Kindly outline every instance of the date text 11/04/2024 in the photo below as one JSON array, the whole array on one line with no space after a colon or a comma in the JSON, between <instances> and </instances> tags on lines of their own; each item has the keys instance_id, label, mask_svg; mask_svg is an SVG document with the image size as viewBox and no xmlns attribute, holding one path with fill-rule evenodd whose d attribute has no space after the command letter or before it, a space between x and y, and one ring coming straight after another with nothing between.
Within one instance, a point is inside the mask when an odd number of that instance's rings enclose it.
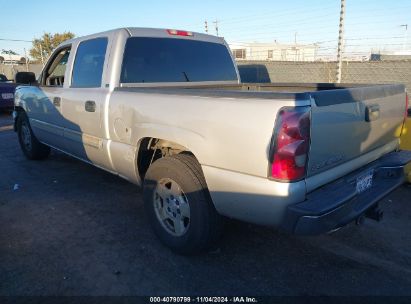
<instances>
[{"instance_id":1,"label":"date text 11/04/2024","mask_svg":"<svg viewBox=\"0 0 411 304\"><path fill-rule=\"evenodd\" d=\"M150 303L256 303L259 301L254 297L248 297L238 296L236 297L150 297Z\"/></svg>"}]
</instances>

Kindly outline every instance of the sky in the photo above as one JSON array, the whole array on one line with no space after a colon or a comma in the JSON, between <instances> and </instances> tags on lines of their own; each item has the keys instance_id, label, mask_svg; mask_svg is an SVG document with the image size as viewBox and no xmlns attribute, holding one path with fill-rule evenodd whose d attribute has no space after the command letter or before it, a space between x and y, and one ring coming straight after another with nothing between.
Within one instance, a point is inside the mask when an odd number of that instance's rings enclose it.
<instances>
[{"instance_id":1,"label":"sky","mask_svg":"<svg viewBox=\"0 0 411 304\"><path fill-rule=\"evenodd\" d=\"M0 49L11 49L24 56L24 48L28 51L31 47L31 42L14 42L7 39L30 41L41 36L46 32L52 33L70 31L77 36L81 36L120 27L146 27L183 29L200 32L205 32L204 20L208 20L209 34L216 34L214 20L218 21L219 35L224 37L229 43L254 42L305 43L318 43L321 53L334 53L337 45L340 5L340 0L290 0L218 1L214 0L200 1L190 0L159 1L103 0L72 0L64 2L46 0L38 1L20 1L0 0L1 13L0 42ZM346 0L345 47L346 52L354 54L374 50L396 51L411 48L411 0ZM409 24L408 31L402 25Z\"/></svg>"}]
</instances>

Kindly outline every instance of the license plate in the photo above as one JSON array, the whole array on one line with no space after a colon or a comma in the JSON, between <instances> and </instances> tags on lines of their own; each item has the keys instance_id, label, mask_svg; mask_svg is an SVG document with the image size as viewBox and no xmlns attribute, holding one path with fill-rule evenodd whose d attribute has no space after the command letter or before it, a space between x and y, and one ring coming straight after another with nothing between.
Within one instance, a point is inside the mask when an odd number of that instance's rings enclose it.
<instances>
[{"instance_id":1,"label":"license plate","mask_svg":"<svg viewBox=\"0 0 411 304\"><path fill-rule=\"evenodd\" d=\"M2 99L12 99L14 98L14 94L12 93L2 93L1 95Z\"/></svg>"},{"instance_id":2,"label":"license plate","mask_svg":"<svg viewBox=\"0 0 411 304\"><path fill-rule=\"evenodd\" d=\"M361 193L367 190L367 189L371 188L373 180L374 171L372 170L357 178L356 185L356 187L357 193Z\"/></svg>"}]
</instances>

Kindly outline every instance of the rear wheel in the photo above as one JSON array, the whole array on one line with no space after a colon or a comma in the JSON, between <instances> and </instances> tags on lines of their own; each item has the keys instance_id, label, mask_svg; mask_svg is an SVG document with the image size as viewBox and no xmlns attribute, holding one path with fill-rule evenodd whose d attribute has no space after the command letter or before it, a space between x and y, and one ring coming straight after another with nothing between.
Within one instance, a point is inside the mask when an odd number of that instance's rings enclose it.
<instances>
[{"instance_id":1,"label":"rear wheel","mask_svg":"<svg viewBox=\"0 0 411 304\"><path fill-rule=\"evenodd\" d=\"M210 247L220 236L222 229L222 218L216 211L210 197L200 165L193 156L184 154L167 157L158 160L150 166L146 174L143 191L146 211L155 233L164 244L180 254L192 254L200 252Z\"/></svg>"},{"instance_id":2,"label":"rear wheel","mask_svg":"<svg viewBox=\"0 0 411 304\"><path fill-rule=\"evenodd\" d=\"M33 160L37 160L46 158L50 153L50 148L47 146L39 142L32 131L27 115L23 112L18 114L17 127L17 131L20 145L23 152L28 159Z\"/></svg>"}]
</instances>

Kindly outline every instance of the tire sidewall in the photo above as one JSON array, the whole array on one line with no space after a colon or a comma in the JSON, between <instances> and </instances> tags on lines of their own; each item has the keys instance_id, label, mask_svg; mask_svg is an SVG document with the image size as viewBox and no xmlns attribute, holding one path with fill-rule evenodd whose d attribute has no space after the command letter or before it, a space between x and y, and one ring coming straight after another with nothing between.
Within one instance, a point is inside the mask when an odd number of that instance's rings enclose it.
<instances>
[{"instance_id":1,"label":"tire sidewall","mask_svg":"<svg viewBox=\"0 0 411 304\"><path fill-rule=\"evenodd\" d=\"M33 160L39 160L47 158L50 153L50 147L47 146L38 141L35 135L32 130L27 114L24 112L19 112L17 120L17 131L18 135L19 143L24 154L28 159ZM25 124L30 134L31 150L28 150L25 145L22 138L22 125Z\"/></svg>"},{"instance_id":2,"label":"tire sidewall","mask_svg":"<svg viewBox=\"0 0 411 304\"><path fill-rule=\"evenodd\" d=\"M192 171L181 162L175 159L168 158L164 158L157 161L150 167L145 179L143 191L145 210L151 224L157 236L168 246L174 250L181 253L188 253L198 247L202 247L202 243L206 237L209 230L208 208L207 204L209 203L207 194L207 190L203 188ZM181 187L187 198L190 209L190 223L187 232L181 236L174 236L165 230L165 229L158 219L154 208L154 192L158 181L166 177L172 179Z\"/></svg>"},{"instance_id":3,"label":"tire sidewall","mask_svg":"<svg viewBox=\"0 0 411 304\"><path fill-rule=\"evenodd\" d=\"M34 136L33 132L32 131L26 114L24 113L20 113L18 117L17 124L17 129L18 133L19 143L23 152L29 159L33 159L33 146L35 143L33 142ZM22 134L22 125L26 125L30 133L31 137L31 145L32 149L30 150L29 151L23 141Z\"/></svg>"}]
</instances>

